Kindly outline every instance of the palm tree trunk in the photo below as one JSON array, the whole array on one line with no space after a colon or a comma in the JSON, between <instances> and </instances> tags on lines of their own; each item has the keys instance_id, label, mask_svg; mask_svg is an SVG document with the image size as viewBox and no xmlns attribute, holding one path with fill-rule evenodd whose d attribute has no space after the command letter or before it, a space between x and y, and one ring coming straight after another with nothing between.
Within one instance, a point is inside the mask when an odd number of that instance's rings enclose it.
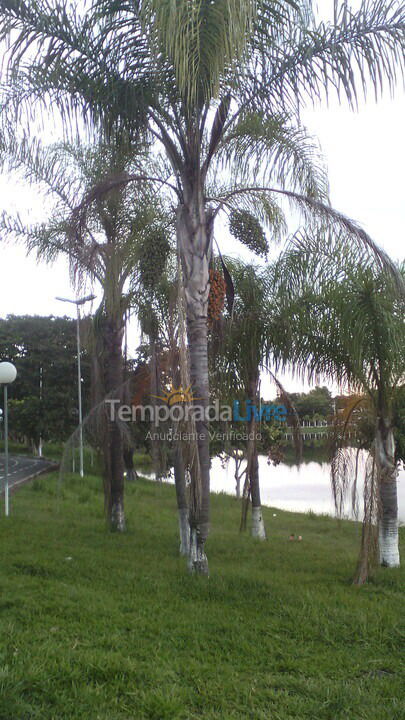
<instances>
[{"instance_id":1,"label":"palm tree trunk","mask_svg":"<svg viewBox=\"0 0 405 720\"><path fill-rule=\"evenodd\" d=\"M256 420L252 417L248 424L248 436L246 477L243 492L240 531L245 531L247 524L247 518L250 499L252 500L252 518L251 535L262 540L266 540L266 534L263 519L261 503L259 476L259 468L256 437Z\"/></svg>"},{"instance_id":2,"label":"palm tree trunk","mask_svg":"<svg viewBox=\"0 0 405 720\"><path fill-rule=\"evenodd\" d=\"M400 563L398 539L398 512L397 489L397 469L395 461L395 448L394 437L391 423L385 418L381 418L377 429L375 445L380 472L380 483L379 490L380 498L379 543L380 564L387 567L398 567Z\"/></svg>"},{"instance_id":3,"label":"palm tree trunk","mask_svg":"<svg viewBox=\"0 0 405 720\"><path fill-rule=\"evenodd\" d=\"M209 405L209 395L207 325L209 286L209 265L212 249L212 239L213 225L211 215L205 211L203 200L193 198L189 206L182 205L178 208L177 219L177 236L182 266L185 297L187 330L190 364L190 377L195 404L204 409ZM195 423L197 459L191 465L191 484L190 523L191 537L189 563L189 571L208 575L208 562L205 550L205 545L209 531L210 495L210 466L208 424L201 418L197 418Z\"/></svg>"},{"instance_id":4,"label":"palm tree trunk","mask_svg":"<svg viewBox=\"0 0 405 720\"><path fill-rule=\"evenodd\" d=\"M249 440L248 441L251 445L250 482L252 505L252 518L251 535L261 540L266 540L266 534L263 519L261 504L260 486L259 479L259 468L257 447L256 434L256 420L253 413L248 425ZM259 375L254 375L249 384L249 397L252 406L257 403Z\"/></svg>"},{"instance_id":5,"label":"palm tree trunk","mask_svg":"<svg viewBox=\"0 0 405 720\"><path fill-rule=\"evenodd\" d=\"M210 468L209 439L207 423L199 419L195 423L196 441L198 456L198 464L194 462L191 466L191 486L190 525L191 537L189 566L191 571L208 575L208 562L205 550L205 543L208 537L210 513ZM204 409L208 406L209 389L208 370L207 335L207 322L206 318L188 318L188 333L190 360L190 377L197 406Z\"/></svg>"},{"instance_id":6,"label":"palm tree trunk","mask_svg":"<svg viewBox=\"0 0 405 720\"><path fill-rule=\"evenodd\" d=\"M259 466L256 440L254 440L254 445L251 472L251 487L252 509L252 520L251 535L261 540L266 540L266 533L263 518L261 504L259 476ZM254 429L255 435L256 433L256 429Z\"/></svg>"},{"instance_id":7,"label":"palm tree trunk","mask_svg":"<svg viewBox=\"0 0 405 720\"><path fill-rule=\"evenodd\" d=\"M109 419L107 430L107 447L105 469L110 489L110 497L108 510L111 530L121 532L125 530L124 498L124 482L123 441L121 432L117 422ZM121 387L123 382L123 370L122 347L123 332L122 323L109 319L106 324L105 333L105 383L106 395Z\"/></svg>"},{"instance_id":8,"label":"palm tree trunk","mask_svg":"<svg viewBox=\"0 0 405 720\"><path fill-rule=\"evenodd\" d=\"M124 468L122 452L122 438L120 430L115 422L111 422L109 429L109 470L111 486L110 517L110 522L111 530L121 532L125 531L124 496Z\"/></svg>"},{"instance_id":9,"label":"palm tree trunk","mask_svg":"<svg viewBox=\"0 0 405 720\"><path fill-rule=\"evenodd\" d=\"M182 445L181 440L174 440L174 448L173 463L178 515L180 542L180 546L179 551L181 555L188 557L190 552L190 536L189 507L186 482L186 471ZM178 355L174 337L171 337L171 372L174 386L178 389L181 385L181 373L178 361ZM180 428L176 427L173 429L177 430Z\"/></svg>"}]
</instances>

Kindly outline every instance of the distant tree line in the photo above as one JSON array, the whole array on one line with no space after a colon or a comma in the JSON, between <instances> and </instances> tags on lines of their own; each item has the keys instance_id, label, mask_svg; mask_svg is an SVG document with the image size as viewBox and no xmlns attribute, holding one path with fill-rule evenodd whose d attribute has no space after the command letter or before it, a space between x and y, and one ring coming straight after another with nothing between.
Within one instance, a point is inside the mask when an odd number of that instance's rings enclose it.
<instances>
[{"instance_id":1,"label":"distant tree line","mask_svg":"<svg viewBox=\"0 0 405 720\"><path fill-rule=\"evenodd\" d=\"M306 393L291 393L290 396L300 419L301 420L308 416L311 418L316 415L326 419L332 415L334 410L334 404L331 392L329 390L326 386L318 386Z\"/></svg>"},{"instance_id":2,"label":"distant tree line","mask_svg":"<svg viewBox=\"0 0 405 720\"><path fill-rule=\"evenodd\" d=\"M0 358L14 363L17 369L17 378L10 391L9 411L10 415L10 429L13 439L23 441L37 450L41 438L45 441L62 441L67 439L78 425L76 321L66 317L18 316L10 315L0 321ZM90 365L88 354L84 348L82 355L82 393L84 410L89 409Z\"/></svg>"}]
</instances>

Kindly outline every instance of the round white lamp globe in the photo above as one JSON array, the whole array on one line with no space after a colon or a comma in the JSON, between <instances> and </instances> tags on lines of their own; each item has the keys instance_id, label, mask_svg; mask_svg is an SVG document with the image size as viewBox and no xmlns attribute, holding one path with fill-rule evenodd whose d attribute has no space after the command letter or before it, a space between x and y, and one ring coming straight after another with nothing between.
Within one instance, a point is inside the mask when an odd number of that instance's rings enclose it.
<instances>
[{"instance_id":1,"label":"round white lamp globe","mask_svg":"<svg viewBox=\"0 0 405 720\"><path fill-rule=\"evenodd\" d=\"M0 384L8 384L13 383L17 376L17 371L15 367L12 363L8 362L0 362Z\"/></svg>"}]
</instances>

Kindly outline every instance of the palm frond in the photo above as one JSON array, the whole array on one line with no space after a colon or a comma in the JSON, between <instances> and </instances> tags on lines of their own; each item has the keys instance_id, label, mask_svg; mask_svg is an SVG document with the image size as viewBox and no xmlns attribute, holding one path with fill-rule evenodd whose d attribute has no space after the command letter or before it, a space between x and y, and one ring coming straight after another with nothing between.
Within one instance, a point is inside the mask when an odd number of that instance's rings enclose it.
<instances>
[{"instance_id":1,"label":"palm frond","mask_svg":"<svg viewBox=\"0 0 405 720\"><path fill-rule=\"evenodd\" d=\"M218 95L221 76L229 65L237 63L244 53L255 15L255 3L238 0L226 0L207 3L200 0L181 0L177 2L170 0L144 0L140 5L140 15L145 32L151 36L151 43L157 57L164 56L173 68L180 94L191 108Z\"/></svg>"},{"instance_id":2,"label":"palm frond","mask_svg":"<svg viewBox=\"0 0 405 720\"><path fill-rule=\"evenodd\" d=\"M280 43L269 43L264 33L254 35L252 42L252 69L241 82L240 96L244 106L260 110L263 102L273 111L281 107L297 108L300 103L313 102L334 91L339 97L344 96L352 106L356 105L360 87L365 96L370 85L378 97L386 83L391 90L404 70L405 14L403 3L396 0L362 0L359 9L355 11L345 2L335 2L335 15L333 23L323 22L316 24L311 16L284 26ZM269 3L264 2L260 4L264 7Z\"/></svg>"},{"instance_id":3,"label":"palm frond","mask_svg":"<svg viewBox=\"0 0 405 720\"><path fill-rule=\"evenodd\" d=\"M266 366L267 371L276 385L278 393L282 402L283 402L286 407L289 414L289 423L292 428L293 441L297 463L300 464L302 460L303 452L303 441L299 416L293 401L291 397L275 373L270 368Z\"/></svg>"},{"instance_id":4,"label":"palm frond","mask_svg":"<svg viewBox=\"0 0 405 720\"><path fill-rule=\"evenodd\" d=\"M380 502L378 470L376 464L374 456L372 454L367 461L364 478L363 503L364 511L363 518L361 543L358 561L355 576L352 583L360 586L364 584L368 578L370 571L376 560L378 544L378 520L380 516Z\"/></svg>"},{"instance_id":5,"label":"palm frond","mask_svg":"<svg viewBox=\"0 0 405 720\"><path fill-rule=\"evenodd\" d=\"M295 356L296 362L307 376L314 378L318 374L324 374L338 382L346 382L353 388L366 392L375 387L387 397L392 386L404 372L404 341L405 337L404 298L398 294L396 282L363 252L357 253L355 248L347 248L341 241L334 245L334 238L321 238L306 245L307 235L294 237L275 267L275 285L281 314L289 315L289 328L286 334L285 349L280 356Z\"/></svg>"},{"instance_id":6,"label":"palm frond","mask_svg":"<svg viewBox=\"0 0 405 720\"><path fill-rule=\"evenodd\" d=\"M328 184L325 167L319 147L302 126L295 127L286 115L274 114L268 117L262 112L244 114L222 139L216 158L217 163L231 167L235 183L238 178L246 183L253 177L257 178L257 184L278 183L282 189L288 188L324 202L328 200Z\"/></svg>"},{"instance_id":7,"label":"palm frond","mask_svg":"<svg viewBox=\"0 0 405 720\"><path fill-rule=\"evenodd\" d=\"M340 241L345 241L349 244L357 243L360 248L365 248L376 260L381 268L389 272L396 284L398 292L403 295L405 294L405 280L395 264L383 249L379 247L364 229L355 221L333 208L313 198L292 191L274 187L241 185L226 190L223 195L206 198L210 202L216 203L215 215L219 213L223 208L232 205L236 198L241 198L254 204L256 198L266 197L271 200L274 195L286 198L294 209L298 209L301 213L305 222L306 228L310 231L319 233L320 229L335 233Z\"/></svg>"}]
</instances>

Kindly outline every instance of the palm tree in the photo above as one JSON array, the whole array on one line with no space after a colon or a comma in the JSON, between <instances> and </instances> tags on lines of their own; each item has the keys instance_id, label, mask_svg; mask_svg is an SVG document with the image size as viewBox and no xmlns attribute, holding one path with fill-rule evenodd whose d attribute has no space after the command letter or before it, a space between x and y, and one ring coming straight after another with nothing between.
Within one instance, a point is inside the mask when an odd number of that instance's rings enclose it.
<instances>
[{"instance_id":1,"label":"palm tree","mask_svg":"<svg viewBox=\"0 0 405 720\"><path fill-rule=\"evenodd\" d=\"M301 450L296 431L300 424L290 399L275 375L276 369L273 365L273 359L278 356L279 339L278 308L274 301L274 263L263 266L245 263L226 258L226 267L231 275L234 288L234 300L231 313L227 315L218 329L214 323L213 334L217 333L219 337L213 339L212 368L213 381L219 392L226 392L228 397L243 396L249 406L257 409L247 412L246 418L248 438L246 456L245 486L243 496L241 529L245 529L249 500L250 496L252 503L252 536L264 540L266 536L261 506L258 453L258 436L262 420L258 421L257 414L260 404L260 375L263 370L269 372L276 383L283 400L289 407L294 429L293 435L298 457Z\"/></svg>"},{"instance_id":2,"label":"palm tree","mask_svg":"<svg viewBox=\"0 0 405 720\"><path fill-rule=\"evenodd\" d=\"M221 329L221 342L217 343L222 357L216 352L213 364L220 373L216 383L219 387L229 388L229 394L235 395L241 391L251 406L259 407L259 392L260 370L263 366L263 355L266 351L266 341L271 320L268 311L266 300L266 271L256 266L226 259L226 266L231 274L235 289L235 293L232 316L228 318L225 325ZM250 494L252 501L252 536L265 540L266 536L261 507L257 442L258 423L253 412L247 420L248 442L246 456L247 461L243 508L245 516Z\"/></svg>"},{"instance_id":3,"label":"palm tree","mask_svg":"<svg viewBox=\"0 0 405 720\"><path fill-rule=\"evenodd\" d=\"M2 217L3 231L25 242L29 250L36 251L40 259L52 262L61 252L69 257L72 278L77 288L89 282L101 285L103 297L92 324L92 406L102 406L106 397L122 398L124 379L124 366L122 349L126 314L132 303L132 294L141 274L161 273L169 247L167 236L170 223L161 206L145 192L141 195L127 187L120 187L93 205L84 225L72 232L71 215L77 198L102 179L132 169L132 154L126 146L100 145L93 148L64 144L45 148L30 144L14 144L9 148L8 167L15 169L22 168L29 180L38 183L56 203L49 220L44 224L26 225L18 218ZM111 419L106 410L102 422L98 424L96 441L104 459L104 483L106 511L112 530L125 530L124 501L124 445L122 429L117 421ZM143 247L152 243L159 256L145 258L141 251Z\"/></svg>"},{"instance_id":4,"label":"palm tree","mask_svg":"<svg viewBox=\"0 0 405 720\"><path fill-rule=\"evenodd\" d=\"M365 508L362 545L355 581L361 584L366 580L371 559L370 550L373 539L373 524L378 523L380 564L393 568L399 565L397 486L398 463L396 458L394 432L395 395L397 386L404 382L405 374L405 326L404 319L405 299L398 293L392 278L373 264L348 252L346 248L314 242L311 248L308 239L296 238L292 243L290 254L281 259L279 268L281 285L287 273L291 293L284 338L284 355L311 380L322 375L360 393L348 407L339 422L340 436L334 450L332 465L332 479L338 508L350 481L356 482L358 463L353 468L344 449L345 434L351 429L360 406L365 406L372 421L370 456L365 475Z\"/></svg>"},{"instance_id":5,"label":"palm tree","mask_svg":"<svg viewBox=\"0 0 405 720\"><path fill-rule=\"evenodd\" d=\"M181 342L182 331L181 327L179 301L179 283L174 274L174 268L167 267L165 274L157 277L145 287L145 282L141 283L144 292L135 301L142 332L148 337L150 348L150 364L151 376L155 378L154 386L151 390L151 397L161 396L165 378L173 388L181 388L183 384L182 379L182 365L187 364L187 360L182 357ZM189 506L186 478L186 471L191 462L180 439L176 439L170 442L168 438L166 443L152 441L152 452L157 478L161 469L167 470L167 462L161 462L162 450L171 460L173 465L178 515L180 543L180 555L189 556L190 544ZM180 424L173 424L167 431L171 430L174 436L179 436Z\"/></svg>"},{"instance_id":6,"label":"palm tree","mask_svg":"<svg viewBox=\"0 0 405 720\"><path fill-rule=\"evenodd\" d=\"M302 102L316 99L333 88L355 106L358 84L365 90L369 82L377 93L385 82L394 85L404 43L404 6L398 3L364 0L359 11L351 11L345 2L336 3L333 23L316 23L306 0L221 1L180 0L175 3L158 0L102 0L79 11L68 2L1 0L0 39L10 40L9 67L17 93L20 120L36 99L43 107L57 107L68 124L75 109L88 121L102 124L106 133L145 131L163 150L170 165L170 174L159 179L174 195L177 206L177 239L182 265L185 292L191 379L196 397L205 408L208 404L207 311L214 221L220 211L233 211L243 202L246 211L273 225L280 212L277 198L286 198L311 217L322 217L375 249L369 237L354 224L328 206L325 176L313 172L313 146L303 141L304 131L294 129ZM192 553L189 567L198 572L209 573L205 549L209 525L209 439L205 422L197 421L198 457L192 475ZM110 182L156 182L146 172ZM279 149L286 137L290 140L288 150ZM219 184L218 177L227 178L226 169L231 171L230 179ZM94 192L86 200L94 200Z\"/></svg>"}]
</instances>

